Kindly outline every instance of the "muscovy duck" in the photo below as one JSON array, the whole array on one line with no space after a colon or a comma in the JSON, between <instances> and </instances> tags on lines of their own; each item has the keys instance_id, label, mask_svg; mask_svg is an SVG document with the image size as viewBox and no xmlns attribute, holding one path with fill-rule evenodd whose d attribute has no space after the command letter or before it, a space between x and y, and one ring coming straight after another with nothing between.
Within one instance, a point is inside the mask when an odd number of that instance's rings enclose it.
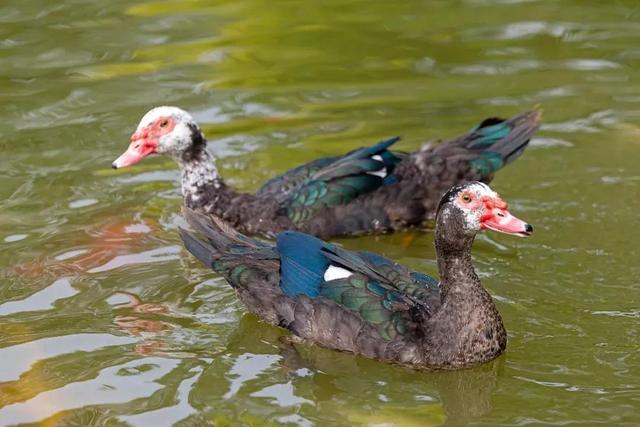
<instances>
[{"instance_id":1,"label":"muscovy duck","mask_svg":"<svg viewBox=\"0 0 640 427\"><path fill-rule=\"evenodd\" d=\"M440 282L422 273L416 272L374 253L350 251L298 231L287 231L278 235L275 246L248 238L213 216L205 216L187 208L183 211L188 222L207 239L202 240L188 230L179 229L186 248L199 260L226 278L247 308L269 323L288 329L299 339L335 349L420 368L439 369L456 369L483 363L495 358L506 349L507 337L501 317L489 294L481 284L472 264L471 249L476 232L487 229L525 237L532 233L532 226L511 215L505 202L484 183L473 182L453 187L443 196L438 206L435 237Z\"/></svg>"},{"instance_id":2,"label":"muscovy duck","mask_svg":"<svg viewBox=\"0 0 640 427\"><path fill-rule=\"evenodd\" d=\"M433 219L438 201L447 189L456 184L472 181L489 182L497 170L514 160L524 151L532 135L539 127L540 111L530 111L507 120L488 118L469 133L439 145L427 145L418 152L407 154L388 150L400 138L393 138L369 147L357 149L345 155L318 159L293 169L269 181L255 194L239 192L229 187L218 174L212 155L208 153L203 133L190 115L179 108L163 106L152 109L142 118L127 150L113 164L114 169L129 166L154 153L165 154L175 159L182 170L182 189L186 207L218 216L242 233L270 235L285 230L303 231L321 237L387 232L420 225Z\"/></svg>"}]
</instances>

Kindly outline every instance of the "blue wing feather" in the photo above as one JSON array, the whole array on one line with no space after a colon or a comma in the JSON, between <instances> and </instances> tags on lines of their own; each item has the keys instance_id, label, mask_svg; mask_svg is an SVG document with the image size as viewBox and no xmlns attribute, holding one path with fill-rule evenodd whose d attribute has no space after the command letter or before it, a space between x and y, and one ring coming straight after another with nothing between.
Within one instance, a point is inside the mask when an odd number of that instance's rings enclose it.
<instances>
[{"instance_id":1,"label":"blue wing feather","mask_svg":"<svg viewBox=\"0 0 640 427\"><path fill-rule=\"evenodd\" d=\"M438 289L440 283L436 279L430 276L420 272L412 271L409 276L416 282L425 286L426 287L434 289Z\"/></svg>"},{"instance_id":2,"label":"blue wing feather","mask_svg":"<svg viewBox=\"0 0 640 427\"><path fill-rule=\"evenodd\" d=\"M281 258L280 286L286 295L294 297L302 294L315 298L319 292L319 288L324 279L324 273L330 265L329 260L323 256L321 251L326 243L310 235L298 232L288 231L278 235L276 245Z\"/></svg>"}]
</instances>

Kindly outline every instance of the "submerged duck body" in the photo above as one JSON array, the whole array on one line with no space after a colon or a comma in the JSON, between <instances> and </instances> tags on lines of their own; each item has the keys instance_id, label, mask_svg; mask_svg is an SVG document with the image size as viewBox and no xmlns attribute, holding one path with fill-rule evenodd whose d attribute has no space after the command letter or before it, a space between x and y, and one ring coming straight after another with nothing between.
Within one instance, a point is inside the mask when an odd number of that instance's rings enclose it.
<instances>
[{"instance_id":1,"label":"submerged duck body","mask_svg":"<svg viewBox=\"0 0 640 427\"><path fill-rule=\"evenodd\" d=\"M476 182L451 188L441 200L437 215L435 236L440 281L410 269L374 253L349 251L300 232L290 231L279 234L275 245L255 241L237 232L220 220L185 209L185 215L190 224L208 239L201 240L189 231L181 230L181 236L188 250L212 269L224 275L248 309L270 323L287 329L299 338L330 348L359 354L372 358L428 369L456 369L476 365L494 359L506 349L507 337L501 317L489 294L481 284L472 264L470 251L476 232L487 229L523 236L531 234L532 227L511 215L506 204L485 184Z\"/></svg>"},{"instance_id":2,"label":"submerged duck body","mask_svg":"<svg viewBox=\"0 0 640 427\"><path fill-rule=\"evenodd\" d=\"M322 237L388 232L421 225L434 218L437 205L442 194L453 185L473 181L490 182L495 172L521 155L540 123L540 111L530 111L507 120L488 118L469 133L441 144L424 146L420 151L408 154L390 151L399 138L394 138L338 156L318 159L298 167L270 180L255 194L239 192L228 186L219 175L212 156L206 149L206 140L201 130L188 113L176 107L158 107L145 114L131 140L131 146L113 164L114 168L129 166L154 153L167 155L175 159L181 170L182 190L186 207L201 212L218 216L243 233L270 235L286 230L298 230Z\"/></svg>"}]
</instances>

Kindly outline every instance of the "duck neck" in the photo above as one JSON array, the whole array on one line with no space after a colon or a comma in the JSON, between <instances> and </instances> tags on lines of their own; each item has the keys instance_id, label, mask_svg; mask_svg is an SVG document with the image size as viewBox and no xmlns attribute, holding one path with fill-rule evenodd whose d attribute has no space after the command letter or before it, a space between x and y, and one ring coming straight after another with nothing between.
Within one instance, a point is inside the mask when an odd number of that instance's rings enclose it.
<instances>
[{"instance_id":1,"label":"duck neck","mask_svg":"<svg viewBox=\"0 0 640 427\"><path fill-rule=\"evenodd\" d=\"M483 287L473 267L470 251L474 238L470 237L454 224L444 227L438 221L435 241L440 277L440 290L441 306L432 319L426 337L425 352L427 360L434 365L453 367L461 367L470 366L493 359L503 352L506 346L507 336L500 316L489 293Z\"/></svg>"},{"instance_id":2,"label":"duck neck","mask_svg":"<svg viewBox=\"0 0 640 427\"><path fill-rule=\"evenodd\" d=\"M188 153L176 158L181 170L181 179L182 191L186 205L192 208L196 208L202 206L206 203L210 202L226 190L224 183L217 170L214 158L203 146L197 150Z\"/></svg>"},{"instance_id":3,"label":"duck neck","mask_svg":"<svg viewBox=\"0 0 640 427\"><path fill-rule=\"evenodd\" d=\"M440 233L436 232L436 240L435 242L439 273L441 281L441 302L454 301L459 299L463 301L469 301L469 297L478 291L486 292L482 286L473 266L471 255L471 248L474 238L465 236L460 238L453 245L451 241L451 236L445 236L446 233Z\"/></svg>"}]
</instances>

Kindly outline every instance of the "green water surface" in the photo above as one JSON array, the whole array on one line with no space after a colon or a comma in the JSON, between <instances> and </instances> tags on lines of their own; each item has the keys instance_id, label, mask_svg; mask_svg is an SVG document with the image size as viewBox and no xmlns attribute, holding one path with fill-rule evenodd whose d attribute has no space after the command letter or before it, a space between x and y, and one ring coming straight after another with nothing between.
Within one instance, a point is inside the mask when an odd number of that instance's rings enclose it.
<instances>
[{"instance_id":1,"label":"green water surface","mask_svg":"<svg viewBox=\"0 0 640 427\"><path fill-rule=\"evenodd\" d=\"M635 0L586 0L344 1L172 0L159 2L66 0L3 0L0 9L0 426L202 426L207 425L388 426L640 426L640 228L640 4ZM140 117L152 106L172 103L189 110L205 130L222 175L237 188L252 191L269 178L300 163L401 134L400 150L416 150L426 141L459 135L487 116L511 116L539 104L544 110L544 126L522 158L498 174L492 186L509 202L513 213L534 225L535 234L528 240L493 234L480 235L473 249L480 277L495 298L510 335L507 353L495 362L476 369L450 373L424 373L311 346L290 347L279 338L285 333L248 315L224 280L207 270L183 250L175 229L181 224L177 167L165 158L150 159L131 169L112 171L109 164L124 150ZM347 247L376 251L429 274L436 274L432 234L403 234L340 241Z\"/></svg>"}]
</instances>

